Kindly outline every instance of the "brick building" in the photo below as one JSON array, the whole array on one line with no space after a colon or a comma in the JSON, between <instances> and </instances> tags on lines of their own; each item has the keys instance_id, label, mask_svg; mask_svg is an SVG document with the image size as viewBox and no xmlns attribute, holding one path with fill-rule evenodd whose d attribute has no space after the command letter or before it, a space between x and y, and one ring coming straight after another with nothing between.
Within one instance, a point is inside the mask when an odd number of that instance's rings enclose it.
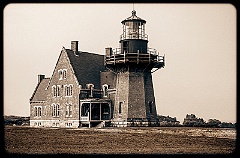
<instances>
[{"instance_id":1,"label":"brick building","mask_svg":"<svg viewBox=\"0 0 240 158\"><path fill-rule=\"evenodd\" d=\"M51 77L47 78L43 75L38 75L38 83L30 99L30 126L43 127L68 127L77 128L83 126L93 126L100 123L119 127L132 126L151 126L157 124L157 115L151 73L163 67L164 67L164 56L159 56L156 50L147 47L148 40L145 31L145 25L146 21L136 16L136 11L132 11L132 16L122 21L123 27L123 33L120 40L120 48L114 49L110 48L106 48L106 55L101 55L79 51L78 48L78 41L72 41L70 50L63 47Z\"/></svg>"}]
</instances>

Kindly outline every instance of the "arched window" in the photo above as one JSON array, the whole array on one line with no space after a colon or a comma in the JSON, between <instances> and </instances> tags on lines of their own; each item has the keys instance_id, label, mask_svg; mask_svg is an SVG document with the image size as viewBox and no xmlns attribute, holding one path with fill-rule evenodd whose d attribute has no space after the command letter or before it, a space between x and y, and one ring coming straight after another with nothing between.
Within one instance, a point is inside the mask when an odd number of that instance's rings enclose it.
<instances>
[{"instance_id":1,"label":"arched window","mask_svg":"<svg viewBox=\"0 0 240 158\"><path fill-rule=\"evenodd\" d=\"M72 105L69 105L69 117L72 117Z\"/></svg>"},{"instance_id":2,"label":"arched window","mask_svg":"<svg viewBox=\"0 0 240 158\"><path fill-rule=\"evenodd\" d=\"M60 85L57 85L57 89L56 96L60 96Z\"/></svg>"},{"instance_id":3,"label":"arched window","mask_svg":"<svg viewBox=\"0 0 240 158\"><path fill-rule=\"evenodd\" d=\"M53 116L56 116L56 105L54 103L53 108Z\"/></svg>"},{"instance_id":4,"label":"arched window","mask_svg":"<svg viewBox=\"0 0 240 158\"><path fill-rule=\"evenodd\" d=\"M72 96L73 92L73 85L65 85L65 96Z\"/></svg>"},{"instance_id":5,"label":"arched window","mask_svg":"<svg viewBox=\"0 0 240 158\"><path fill-rule=\"evenodd\" d=\"M102 86L103 92L103 97L107 97L108 96L107 92L108 88L108 86L109 85L105 84Z\"/></svg>"},{"instance_id":6,"label":"arched window","mask_svg":"<svg viewBox=\"0 0 240 158\"><path fill-rule=\"evenodd\" d=\"M153 102L151 101L148 102L149 106L149 110L151 114L152 112L152 106Z\"/></svg>"},{"instance_id":7,"label":"arched window","mask_svg":"<svg viewBox=\"0 0 240 158\"><path fill-rule=\"evenodd\" d=\"M66 117L72 117L72 105L71 104L67 104L66 107Z\"/></svg>"},{"instance_id":8,"label":"arched window","mask_svg":"<svg viewBox=\"0 0 240 158\"><path fill-rule=\"evenodd\" d=\"M67 71L65 68L63 71L63 79L66 79L66 75Z\"/></svg>"},{"instance_id":9,"label":"arched window","mask_svg":"<svg viewBox=\"0 0 240 158\"><path fill-rule=\"evenodd\" d=\"M67 96L69 96L69 87L67 85Z\"/></svg>"},{"instance_id":10,"label":"arched window","mask_svg":"<svg viewBox=\"0 0 240 158\"><path fill-rule=\"evenodd\" d=\"M56 115L57 117L60 116L60 107L58 103L56 107L56 113L57 111Z\"/></svg>"},{"instance_id":11,"label":"arched window","mask_svg":"<svg viewBox=\"0 0 240 158\"><path fill-rule=\"evenodd\" d=\"M66 105L66 112L65 116L68 117L69 115L69 107L70 106Z\"/></svg>"},{"instance_id":12,"label":"arched window","mask_svg":"<svg viewBox=\"0 0 240 158\"><path fill-rule=\"evenodd\" d=\"M122 112L122 108L123 102L119 102L119 114L123 113Z\"/></svg>"},{"instance_id":13,"label":"arched window","mask_svg":"<svg viewBox=\"0 0 240 158\"><path fill-rule=\"evenodd\" d=\"M41 107L38 107L38 115L40 118L41 114Z\"/></svg>"},{"instance_id":14,"label":"arched window","mask_svg":"<svg viewBox=\"0 0 240 158\"><path fill-rule=\"evenodd\" d=\"M67 95L67 87L68 89L67 85L64 85L64 91L66 97Z\"/></svg>"},{"instance_id":15,"label":"arched window","mask_svg":"<svg viewBox=\"0 0 240 158\"><path fill-rule=\"evenodd\" d=\"M52 116L54 116L54 104L52 104L51 107Z\"/></svg>"},{"instance_id":16,"label":"arched window","mask_svg":"<svg viewBox=\"0 0 240 158\"><path fill-rule=\"evenodd\" d=\"M63 78L63 72L61 68L59 71L58 69L59 79L60 80L64 79Z\"/></svg>"},{"instance_id":17,"label":"arched window","mask_svg":"<svg viewBox=\"0 0 240 158\"><path fill-rule=\"evenodd\" d=\"M69 85L69 96L72 96L72 85Z\"/></svg>"},{"instance_id":18,"label":"arched window","mask_svg":"<svg viewBox=\"0 0 240 158\"><path fill-rule=\"evenodd\" d=\"M39 116L38 115L37 107L33 108L36 110L34 110L35 112L35 116Z\"/></svg>"},{"instance_id":19,"label":"arched window","mask_svg":"<svg viewBox=\"0 0 240 158\"><path fill-rule=\"evenodd\" d=\"M56 85L52 86L52 91L53 97L56 97L56 86L54 86Z\"/></svg>"}]
</instances>

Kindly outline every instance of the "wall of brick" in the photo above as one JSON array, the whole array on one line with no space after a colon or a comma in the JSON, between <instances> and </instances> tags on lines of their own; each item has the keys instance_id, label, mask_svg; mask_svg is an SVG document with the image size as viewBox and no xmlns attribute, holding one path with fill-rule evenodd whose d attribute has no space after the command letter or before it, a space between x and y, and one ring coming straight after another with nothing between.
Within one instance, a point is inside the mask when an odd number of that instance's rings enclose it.
<instances>
[{"instance_id":1,"label":"wall of brick","mask_svg":"<svg viewBox=\"0 0 240 158\"><path fill-rule=\"evenodd\" d=\"M145 99L144 78L144 74L141 72L130 72L129 77L129 97L128 114L128 118L146 118L146 112Z\"/></svg>"},{"instance_id":2,"label":"wall of brick","mask_svg":"<svg viewBox=\"0 0 240 158\"><path fill-rule=\"evenodd\" d=\"M149 71L150 72L145 72L144 75L144 84L145 82L144 86L145 96L146 100L145 98L146 112L146 116L147 118L151 118L152 120L156 120L157 113L156 108L154 93L152 78L151 72ZM153 102L152 103L152 113L150 113L150 110L149 101Z\"/></svg>"},{"instance_id":3,"label":"wall of brick","mask_svg":"<svg viewBox=\"0 0 240 158\"><path fill-rule=\"evenodd\" d=\"M116 87L115 106L113 118L113 123L112 121L113 126L121 127L132 126L149 126L149 121L153 121L154 123L152 124L156 124L156 114L157 116L156 109L155 100L153 87L152 80L152 76L150 71L146 72L133 72L129 71L131 72L121 72L117 74ZM122 113L123 114L119 114L119 102L123 102ZM150 111L149 101L151 101L152 110ZM132 121L136 122L132 124L132 122L126 122L128 121Z\"/></svg>"},{"instance_id":4,"label":"wall of brick","mask_svg":"<svg viewBox=\"0 0 240 158\"><path fill-rule=\"evenodd\" d=\"M129 72L121 72L117 74L116 85L115 105L115 107L113 116L113 120L116 121L126 121L128 117L128 113L129 93ZM121 115L119 112L119 105L121 101L122 102L122 106Z\"/></svg>"},{"instance_id":5,"label":"wall of brick","mask_svg":"<svg viewBox=\"0 0 240 158\"><path fill-rule=\"evenodd\" d=\"M79 88L77 79L75 76L71 66L68 59L66 52L62 51L60 55L59 59L53 72L52 79L51 77L50 83L47 90L47 102L44 104L43 109L43 116L38 120L45 120L43 124L45 126L54 126L54 124L59 123L60 128L61 127L65 127L68 122L73 124L72 126L78 127L79 123L79 94L80 88ZM54 104L59 104L60 106L60 113L59 117L56 117L52 116L52 106L50 106ZM73 86L72 92L73 91L71 98L70 96L65 96L64 85L68 85L70 84L74 85ZM52 91L52 86L55 85L60 85L60 96L58 97L54 97ZM59 80L59 77L58 70L65 69L67 70L66 77L66 79ZM66 117L66 104L71 104L72 106L72 117Z\"/></svg>"}]
</instances>

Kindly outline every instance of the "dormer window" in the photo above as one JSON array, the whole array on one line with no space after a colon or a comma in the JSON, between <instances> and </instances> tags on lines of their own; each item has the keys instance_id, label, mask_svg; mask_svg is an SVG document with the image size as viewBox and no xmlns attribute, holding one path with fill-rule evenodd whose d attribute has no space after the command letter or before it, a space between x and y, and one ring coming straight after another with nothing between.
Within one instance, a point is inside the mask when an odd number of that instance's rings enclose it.
<instances>
[{"instance_id":1,"label":"dormer window","mask_svg":"<svg viewBox=\"0 0 240 158\"><path fill-rule=\"evenodd\" d=\"M93 93L94 85L90 83L88 84L86 84L86 88L90 90L90 97L93 97Z\"/></svg>"}]
</instances>

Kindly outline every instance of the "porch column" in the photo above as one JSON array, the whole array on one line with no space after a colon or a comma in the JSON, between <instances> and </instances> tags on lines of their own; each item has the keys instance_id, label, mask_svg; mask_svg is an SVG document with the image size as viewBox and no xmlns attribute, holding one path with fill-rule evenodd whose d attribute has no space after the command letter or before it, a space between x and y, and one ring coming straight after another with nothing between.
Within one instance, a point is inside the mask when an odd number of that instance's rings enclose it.
<instances>
[{"instance_id":1,"label":"porch column","mask_svg":"<svg viewBox=\"0 0 240 158\"><path fill-rule=\"evenodd\" d=\"M111 103L108 103L109 109L110 109L109 112L109 120L111 117Z\"/></svg>"},{"instance_id":2,"label":"porch column","mask_svg":"<svg viewBox=\"0 0 240 158\"><path fill-rule=\"evenodd\" d=\"M90 109L89 113L90 111L89 122L91 121L91 108L92 110L91 104L91 100L90 103Z\"/></svg>"}]
</instances>

